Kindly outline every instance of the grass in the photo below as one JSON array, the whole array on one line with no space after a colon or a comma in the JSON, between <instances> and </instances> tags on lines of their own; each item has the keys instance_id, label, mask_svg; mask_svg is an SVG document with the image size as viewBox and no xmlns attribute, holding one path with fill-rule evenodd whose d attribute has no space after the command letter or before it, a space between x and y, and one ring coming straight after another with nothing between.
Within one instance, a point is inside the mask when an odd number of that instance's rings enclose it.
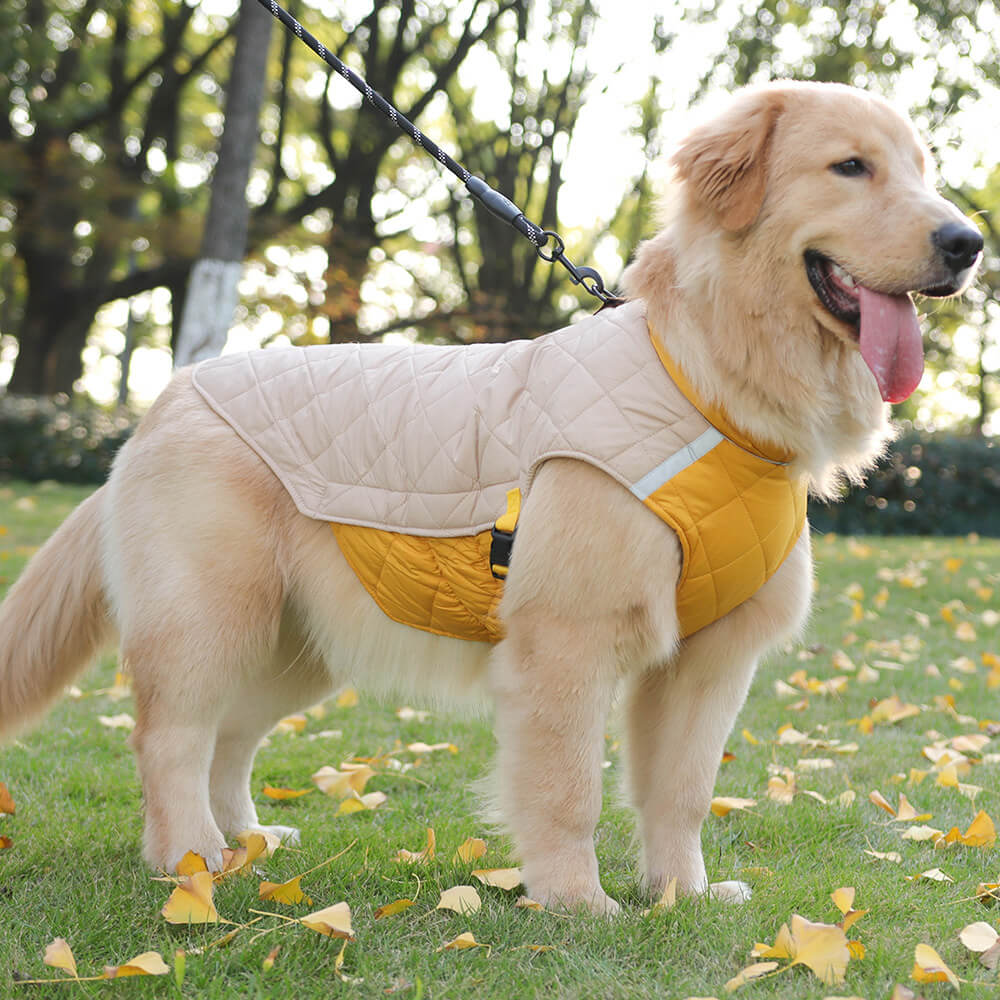
<instances>
[{"instance_id":1,"label":"grass","mask_svg":"<svg viewBox=\"0 0 1000 1000\"><path fill-rule=\"evenodd\" d=\"M973 732L1000 715L1000 690L989 689L982 654L1000 654L1000 633L992 609L1000 592L1000 540L842 539L816 538L817 586L814 617L803 644L775 656L761 669L728 745L735 758L721 766L716 794L756 798L755 809L707 819L702 840L712 881L740 876L754 884L754 898L742 908L689 898L657 916L642 916L630 817L615 793L622 762L616 734L608 733L605 806L596 841L604 885L626 910L617 921L557 916L514 908L515 895L483 888L483 909L468 917L434 909L441 889L469 881L470 868L515 865L505 838L490 835L478 818L469 783L487 768L493 747L488 724L436 712L424 721L400 721L394 704L328 705L297 734L274 733L258 756L253 783L306 788L318 766L386 751L416 740L453 742L459 752L438 751L404 774L381 769L368 786L389 796L378 810L336 818L336 802L317 793L283 804L258 796L262 820L300 826L302 849L281 851L261 866L271 881L287 880L344 850L343 856L302 880L314 907L258 904L256 876L232 878L218 885L215 898L220 915L237 923L253 919L250 909L280 910L292 918L345 899L350 903L357 939L344 951L344 982L334 972L340 943L276 918L265 918L224 946L212 946L229 926L171 927L158 915L171 887L152 880L140 859L140 790L123 731L98 724L97 717L133 710L101 693L113 683L116 662L109 655L79 681L83 696L63 699L40 726L0 752L0 776L17 802L16 816L0 817L0 830L14 845L0 852L0 997L88 996L281 997L528 998L681 998L725 995L725 983L748 963L754 941L771 942L793 913L830 924L839 918L829 893L842 885L857 888L856 906L870 911L851 931L868 952L850 963L845 984L829 988L802 967L742 987L736 997L811 1000L835 993L877 1000L906 982L930 999L950 992L946 984L918 987L909 980L915 945L930 943L963 981L963 997L999 996L998 982L956 939L970 921L998 919L971 898L979 882L1000 880L998 849L955 847L945 851L900 839L899 826L867 800L875 787L894 803L901 790L939 829L966 828L979 807L999 819L997 763L979 763L963 781L982 786L975 803L929 778L910 785L910 769L930 766L921 751L935 738ZM87 492L85 488L0 484L0 593L15 577L32 551ZM41 963L45 946L57 936L71 943L82 977L152 949L173 965L177 949L187 952L183 983L170 976L109 983L21 986L14 978L61 975ZM863 733L856 725L875 701L893 694L922 708L919 715ZM789 806L767 799L768 764L797 768L798 785L832 800L826 805L800 793ZM819 681L847 677L842 693L776 696L775 684L801 670ZM814 738L860 745L854 754L778 743L778 728L789 723ZM436 830L438 855L428 866L406 866L392 860L398 848L421 849L428 825ZM489 853L475 865L452 861L455 848L469 836L485 836ZM837 650L879 671L872 683L833 666ZM416 899L414 907L376 923L373 910L402 896ZM465 930L490 947L458 952L437 950ZM905 876L940 866L954 882L907 881ZM901 852L902 865L871 860L864 849ZM825 770L805 770L799 759L832 760ZM951 666L960 656L972 659L974 674ZM833 800L850 788L857 798L846 808ZM261 966L275 944L282 946L270 971ZM974 640L955 634L963 621L975 628Z\"/></svg>"}]
</instances>

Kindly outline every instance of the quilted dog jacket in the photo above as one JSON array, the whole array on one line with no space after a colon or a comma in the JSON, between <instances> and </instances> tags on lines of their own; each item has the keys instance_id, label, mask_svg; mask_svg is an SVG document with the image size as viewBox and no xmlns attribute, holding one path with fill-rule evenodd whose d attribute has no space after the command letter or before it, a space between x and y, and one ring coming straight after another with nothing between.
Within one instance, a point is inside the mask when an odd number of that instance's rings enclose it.
<instances>
[{"instance_id":1,"label":"quilted dog jacket","mask_svg":"<svg viewBox=\"0 0 1000 1000\"><path fill-rule=\"evenodd\" d=\"M806 485L789 477L789 456L762 449L729 424L724 414L702 405L645 320L643 302L633 301L532 341L452 347L425 345L341 345L256 351L208 360L194 368L193 383L206 401L274 471L303 515L329 522L347 561L384 612L399 622L439 634L478 641L498 641L504 633L496 612L503 586L490 568L491 528L507 508L511 490L528 503L533 478L544 461L561 456L588 462L614 478L677 533L684 555L677 596L681 634L688 635L718 619L751 596L781 565L805 526Z\"/></svg>"}]
</instances>

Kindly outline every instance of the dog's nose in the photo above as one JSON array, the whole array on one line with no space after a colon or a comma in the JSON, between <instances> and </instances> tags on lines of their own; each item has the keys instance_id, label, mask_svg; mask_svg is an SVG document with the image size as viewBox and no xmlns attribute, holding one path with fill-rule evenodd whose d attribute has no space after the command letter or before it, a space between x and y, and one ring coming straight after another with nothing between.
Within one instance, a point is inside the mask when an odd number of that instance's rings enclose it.
<instances>
[{"instance_id":1,"label":"dog's nose","mask_svg":"<svg viewBox=\"0 0 1000 1000\"><path fill-rule=\"evenodd\" d=\"M941 227L932 234L932 241L941 253L946 264L953 273L957 274L973 265L984 246L983 236L975 228L960 222L949 222Z\"/></svg>"}]
</instances>

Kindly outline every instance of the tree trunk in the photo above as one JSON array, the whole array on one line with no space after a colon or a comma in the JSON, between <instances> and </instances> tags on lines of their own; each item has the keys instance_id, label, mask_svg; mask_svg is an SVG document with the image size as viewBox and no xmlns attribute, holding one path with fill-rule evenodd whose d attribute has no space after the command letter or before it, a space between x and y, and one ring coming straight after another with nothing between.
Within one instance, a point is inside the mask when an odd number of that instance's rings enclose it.
<instances>
[{"instance_id":1,"label":"tree trunk","mask_svg":"<svg viewBox=\"0 0 1000 1000\"><path fill-rule=\"evenodd\" d=\"M235 52L226 99L225 120L199 259L192 268L174 354L175 368L218 355L224 347L238 299L237 287L246 250L249 215L246 188L258 141L258 124L272 23L272 15L254 0L242 0Z\"/></svg>"}]
</instances>

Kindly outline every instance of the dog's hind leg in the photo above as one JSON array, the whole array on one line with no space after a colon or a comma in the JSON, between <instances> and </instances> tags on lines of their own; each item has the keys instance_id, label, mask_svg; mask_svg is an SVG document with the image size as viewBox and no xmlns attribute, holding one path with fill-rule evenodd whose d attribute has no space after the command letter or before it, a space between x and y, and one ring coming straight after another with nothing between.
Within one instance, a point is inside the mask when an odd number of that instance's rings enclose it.
<instances>
[{"instance_id":1,"label":"dog's hind leg","mask_svg":"<svg viewBox=\"0 0 1000 1000\"><path fill-rule=\"evenodd\" d=\"M247 830L266 830L291 843L298 843L299 833L294 827L275 825L264 826L259 821L251 793L250 782L253 761L261 740L282 717L322 700L331 690L331 679L323 663L296 629L284 627L277 649L265 668L248 681L240 691L234 692L229 707L218 728L210 775L210 801L214 819L223 833L234 834Z\"/></svg>"}]
</instances>

